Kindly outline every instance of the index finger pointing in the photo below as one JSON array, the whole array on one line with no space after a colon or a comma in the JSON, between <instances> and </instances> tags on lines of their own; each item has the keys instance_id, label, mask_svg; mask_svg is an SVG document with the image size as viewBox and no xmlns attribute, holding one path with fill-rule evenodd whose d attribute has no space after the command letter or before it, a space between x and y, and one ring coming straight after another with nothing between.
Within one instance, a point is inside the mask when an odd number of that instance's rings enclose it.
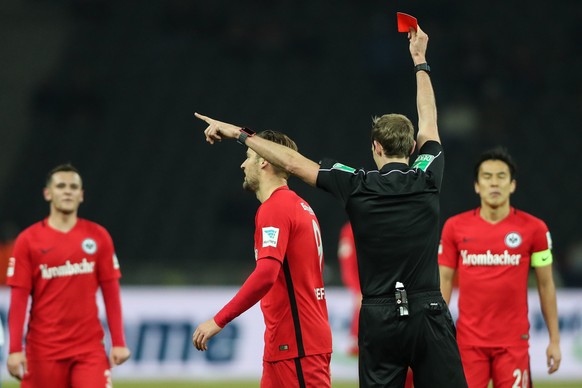
<instances>
[{"instance_id":1,"label":"index finger pointing","mask_svg":"<svg viewBox=\"0 0 582 388\"><path fill-rule=\"evenodd\" d=\"M196 112L193 114L198 118L204 121L209 124L211 123L211 119L208 117L200 114Z\"/></svg>"}]
</instances>

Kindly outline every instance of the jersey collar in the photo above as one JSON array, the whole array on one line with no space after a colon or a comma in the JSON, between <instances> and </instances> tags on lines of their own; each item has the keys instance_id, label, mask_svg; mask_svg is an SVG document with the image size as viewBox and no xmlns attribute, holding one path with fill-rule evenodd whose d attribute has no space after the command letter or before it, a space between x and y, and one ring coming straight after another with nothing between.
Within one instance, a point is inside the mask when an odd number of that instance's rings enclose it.
<instances>
[{"instance_id":1,"label":"jersey collar","mask_svg":"<svg viewBox=\"0 0 582 388\"><path fill-rule=\"evenodd\" d=\"M385 164L379 171L382 173L388 172L394 170L406 171L410 169L409 165L405 163L397 162L392 162Z\"/></svg>"}]
</instances>

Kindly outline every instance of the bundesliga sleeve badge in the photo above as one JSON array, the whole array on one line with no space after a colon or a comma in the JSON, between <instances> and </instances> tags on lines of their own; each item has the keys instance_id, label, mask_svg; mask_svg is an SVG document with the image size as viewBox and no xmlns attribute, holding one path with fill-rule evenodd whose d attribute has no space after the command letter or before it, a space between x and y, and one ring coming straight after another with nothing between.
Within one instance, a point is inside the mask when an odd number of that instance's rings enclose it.
<instances>
[{"instance_id":1,"label":"bundesliga sleeve badge","mask_svg":"<svg viewBox=\"0 0 582 388\"><path fill-rule=\"evenodd\" d=\"M15 268L15 263L16 259L14 257L10 257L8 263L7 271L6 275L7 277L11 277L14 276Z\"/></svg>"},{"instance_id":2,"label":"bundesliga sleeve badge","mask_svg":"<svg viewBox=\"0 0 582 388\"><path fill-rule=\"evenodd\" d=\"M277 247L278 240L279 228L273 227L263 227L262 230L262 247Z\"/></svg>"}]
</instances>

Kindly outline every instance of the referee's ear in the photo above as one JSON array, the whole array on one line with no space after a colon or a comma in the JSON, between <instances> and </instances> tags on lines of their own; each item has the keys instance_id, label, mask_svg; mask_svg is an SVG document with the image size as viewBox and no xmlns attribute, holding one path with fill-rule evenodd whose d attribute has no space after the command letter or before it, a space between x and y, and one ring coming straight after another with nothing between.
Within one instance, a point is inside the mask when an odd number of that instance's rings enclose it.
<instances>
[{"instance_id":1,"label":"referee's ear","mask_svg":"<svg viewBox=\"0 0 582 388\"><path fill-rule=\"evenodd\" d=\"M373 152L378 156L383 157L384 155L384 151L382 146L378 141L374 140L373 141Z\"/></svg>"}]
</instances>

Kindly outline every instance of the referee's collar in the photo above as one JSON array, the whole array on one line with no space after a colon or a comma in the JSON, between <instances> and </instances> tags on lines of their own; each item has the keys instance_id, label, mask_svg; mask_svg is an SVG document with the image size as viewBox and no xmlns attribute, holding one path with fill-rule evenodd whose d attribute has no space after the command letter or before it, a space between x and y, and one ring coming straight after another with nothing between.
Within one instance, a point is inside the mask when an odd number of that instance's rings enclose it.
<instances>
[{"instance_id":1,"label":"referee's collar","mask_svg":"<svg viewBox=\"0 0 582 388\"><path fill-rule=\"evenodd\" d=\"M395 170L406 171L410 169L410 167L408 164L399 162L390 162L386 164L379 170L382 173L384 173Z\"/></svg>"}]
</instances>

